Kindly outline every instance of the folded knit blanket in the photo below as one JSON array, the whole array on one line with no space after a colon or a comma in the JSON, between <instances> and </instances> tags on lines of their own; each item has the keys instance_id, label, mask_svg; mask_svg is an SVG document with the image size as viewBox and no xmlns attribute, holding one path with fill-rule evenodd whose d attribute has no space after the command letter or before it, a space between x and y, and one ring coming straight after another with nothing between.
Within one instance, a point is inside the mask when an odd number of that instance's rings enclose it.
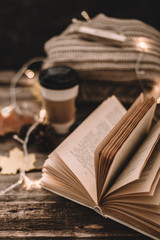
<instances>
[{"instance_id":1,"label":"folded knit blanket","mask_svg":"<svg viewBox=\"0 0 160 240\"><path fill-rule=\"evenodd\" d=\"M53 37L45 43L44 48L47 55L46 59L43 65L43 69L58 65L63 65L71 67L77 71L82 81L88 81L90 86L98 81L104 87L103 81L112 89L118 87L123 88L122 94L124 94L125 85L129 91L130 87L138 86L142 83L144 87L150 88L152 83L155 83L160 80L160 32L155 29L151 26L139 20L133 20L117 19L108 17L103 14L100 14L88 21L81 21L74 19L67 29L58 36ZM94 96L99 99L101 98L101 94ZM136 96L139 91L135 89ZM126 96L128 96L130 92L126 92ZM139 88L141 92L143 90Z\"/></svg>"}]
</instances>

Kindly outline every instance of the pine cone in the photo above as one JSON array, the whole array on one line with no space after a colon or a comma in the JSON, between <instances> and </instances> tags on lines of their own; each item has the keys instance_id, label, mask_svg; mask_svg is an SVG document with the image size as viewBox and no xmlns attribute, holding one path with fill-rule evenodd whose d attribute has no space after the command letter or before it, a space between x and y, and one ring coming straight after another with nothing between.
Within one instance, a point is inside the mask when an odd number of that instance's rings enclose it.
<instances>
[{"instance_id":1,"label":"pine cone","mask_svg":"<svg viewBox=\"0 0 160 240\"><path fill-rule=\"evenodd\" d=\"M31 133L29 137L28 146L33 145L35 145L38 151L43 152L48 152L52 151L55 145L55 134L54 130L52 126L48 124L39 124ZM22 139L24 140L27 132L31 124L26 124L28 125L24 125L21 129L18 136Z\"/></svg>"}]
</instances>

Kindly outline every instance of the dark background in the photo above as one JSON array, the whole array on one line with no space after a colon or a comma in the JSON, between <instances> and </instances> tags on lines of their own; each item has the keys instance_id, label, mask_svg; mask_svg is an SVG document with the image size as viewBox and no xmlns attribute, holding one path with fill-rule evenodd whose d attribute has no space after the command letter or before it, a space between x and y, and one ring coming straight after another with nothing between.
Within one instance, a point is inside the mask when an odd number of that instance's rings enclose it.
<instances>
[{"instance_id":1,"label":"dark background","mask_svg":"<svg viewBox=\"0 0 160 240\"><path fill-rule=\"evenodd\" d=\"M18 69L27 61L32 57L45 56L43 46L45 42L51 37L59 34L71 23L71 19L74 18L82 19L81 15L81 11L86 10L91 17L93 17L99 13L103 13L110 17L136 19L141 20L151 25L160 31L160 17L158 0L157 1L151 0L107 0L102 1L100 0L0 0L0 70L11 69Z\"/></svg>"}]
</instances>

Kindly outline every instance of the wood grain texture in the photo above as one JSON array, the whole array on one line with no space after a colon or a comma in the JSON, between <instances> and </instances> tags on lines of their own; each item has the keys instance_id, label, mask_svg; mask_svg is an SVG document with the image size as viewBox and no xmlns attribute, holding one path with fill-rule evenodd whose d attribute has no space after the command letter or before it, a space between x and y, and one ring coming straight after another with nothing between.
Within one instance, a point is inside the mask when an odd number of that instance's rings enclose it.
<instances>
[{"instance_id":1,"label":"wood grain texture","mask_svg":"<svg viewBox=\"0 0 160 240\"><path fill-rule=\"evenodd\" d=\"M109 219L104 218L92 210L77 204L73 202L51 193L43 189L37 189L35 188L27 190L24 184L23 184L4 195L0 196L0 239L6 240L11 239L30 239L34 240L35 239L39 240L44 239L49 240L49 239L94 240L102 239L113 240L149 240L149 238ZM14 140L13 141L12 135L8 135L0 138L0 155L8 155L9 151L16 146L21 147L21 145ZM35 151L37 161L36 165L37 169L26 174L28 177L34 179L39 179L41 176L41 169L45 160L47 157L47 153L43 154ZM19 179L19 174L15 175L0 175L0 190L2 190L14 183ZM40 104L33 96L31 92L25 90L18 101L23 102L27 101L30 107L38 108ZM9 103L9 97L8 91L10 86L2 84L0 87L0 108ZM86 110L80 111L79 115L83 118L95 107L91 104L90 108L86 104ZM57 144L62 141L64 137L57 137ZM34 153L34 145L28 150Z\"/></svg>"},{"instance_id":2,"label":"wood grain texture","mask_svg":"<svg viewBox=\"0 0 160 240\"><path fill-rule=\"evenodd\" d=\"M0 239L7 239L11 238L20 239L117 239L148 239L148 238L109 219L105 219L92 210L72 202L42 189L34 189L27 191L23 185L18 187L4 196L0 196L0 216L1 220L0 233ZM15 181L17 176L12 177L3 177L3 187ZM40 173L30 173L28 177L40 177Z\"/></svg>"}]
</instances>

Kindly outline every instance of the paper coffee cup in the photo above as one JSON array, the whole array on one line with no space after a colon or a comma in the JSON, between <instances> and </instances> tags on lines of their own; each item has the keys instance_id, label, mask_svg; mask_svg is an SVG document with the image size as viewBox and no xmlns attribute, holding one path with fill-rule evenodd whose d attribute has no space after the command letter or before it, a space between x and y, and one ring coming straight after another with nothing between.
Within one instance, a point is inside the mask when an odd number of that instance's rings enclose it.
<instances>
[{"instance_id":1,"label":"paper coffee cup","mask_svg":"<svg viewBox=\"0 0 160 240\"><path fill-rule=\"evenodd\" d=\"M78 95L79 84L79 78L77 72L72 69L68 67L60 66L56 66L51 68L44 70L40 73L39 80L41 88L41 92L45 109L47 113L48 121L51 122L54 128L56 133L61 134L66 134L73 123L74 123L76 114L75 100Z\"/></svg>"}]
</instances>

